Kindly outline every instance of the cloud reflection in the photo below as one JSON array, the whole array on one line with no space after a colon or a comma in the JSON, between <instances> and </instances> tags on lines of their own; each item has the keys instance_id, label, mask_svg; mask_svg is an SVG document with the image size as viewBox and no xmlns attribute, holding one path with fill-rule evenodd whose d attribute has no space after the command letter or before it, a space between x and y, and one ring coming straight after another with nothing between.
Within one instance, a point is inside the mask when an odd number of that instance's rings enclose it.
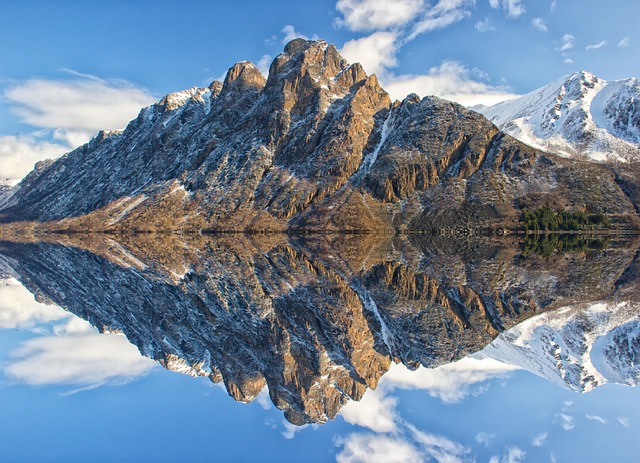
<instances>
[{"instance_id":1,"label":"cloud reflection","mask_svg":"<svg viewBox=\"0 0 640 463\"><path fill-rule=\"evenodd\" d=\"M39 324L47 323L64 319L71 316L60 307L44 304L36 301L33 295L27 290L15 279L10 278L0 281L0 328L5 329L35 329Z\"/></svg>"},{"instance_id":2,"label":"cloud reflection","mask_svg":"<svg viewBox=\"0 0 640 463\"><path fill-rule=\"evenodd\" d=\"M5 368L5 375L17 381L31 385L45 385L62 384L86 387L96 387L106 384L123 384L147 372L157 364L150 359L142 357L134 346L130 344L124 336L113 334L102 334L95 333L76 333L59 336L43 336L23 342L18 349L10 353L13 360Z\"/></svg>"},{"instance_id":3,"label":"cloud reflection","mask_svg":"<svg viewBox=\"0 0 640 463\"><path fill-rule=\"evenodd\" d=\"M93 388L106 384L124 384L146 373L157 365L153 360L141 356L137 348L129 343L125 336L117 334L101 334L87 322L65 311L57 306L39 303L16 279L6 279L0 287L0 328L9 329L28 329L43 335L24 341L8 355L8 359L3 366L6 377L17 382L30 385L71 385L83 388Z\"/></svg>"}]
</instances>

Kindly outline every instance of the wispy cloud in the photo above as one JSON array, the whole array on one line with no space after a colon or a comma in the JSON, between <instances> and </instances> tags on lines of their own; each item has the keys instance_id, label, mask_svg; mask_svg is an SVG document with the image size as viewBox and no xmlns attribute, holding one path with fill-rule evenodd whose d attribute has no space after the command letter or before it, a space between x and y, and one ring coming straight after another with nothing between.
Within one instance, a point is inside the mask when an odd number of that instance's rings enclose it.
<instances>
[{"instance_id":1,"label":"wispy cloud","mask_svg":"<svg viewBox=\"0 0 640 463\"><path fill-rule=\"evenodd\" d=\"M494 456L490 458L490 463L518 463L523 462L526 456L526 452L518 447L514 446L508 448L502 456Z\"/></svg>"},{"instance_id":2,"label":"wispy cloud","mask_svg":"<svg viewBox=\"0 0 640 463\"><path fill-rule=\"evenodd\" d=\"M585 49L588 51L600 49L608 45L608 41L604 40L601 41L597 43L587 45Z\"/></svg>"},{"instance_id":3,"label":"wispy cloud","mask_svg":"<svg viewBox=\"0 0 640 463\"><path fill-rule=\"evenodd\" d=\"M495 9L501 8L505 11L507 16L512 18L516 18L526 13L526 9L521 0L489 0L490 6Z\"/></svg>"},{"instance_id":4,"label":"wispy cloud","mask_svg":"<svg viewBox=\"0 0 640 463\"><path fill-rule=\"evenodd\" d=\"M561 427L566 431L570 431L574 429L575 427L574 421L574 417L573 416L562 413L557 415L558 419L559 417L561 421Z\"/></svg>"},{"instance_id":5,"label":"wispy cloud","mask_svg":"<svg viewBox=\"0 0 640 463\"><path fill-rule=\"evenodd\" d=\"M605 418L597 415L593 415L587 414L586 417L589 420L596 421L602 424L608 424L608 420Z\"/></svg>"},{"instance_id":6,"label":"wispy cloud","mask_svg":"<svg viewBox=\"0 0 640 463\"><path fill-rule=\"evenodd\" d=\"M429 458L427 461L445 462L449 463L462 462L467 460L471 450L465 446L450 439L444 436L424 432L419 430L412 425L407 424L407 427L412 434L412 437L421 448L421 453Z\"/></svg>"},{"instance_id":7,"label":"wispy cloud","mask_svg":"<svg viewBox=\"0 0 640 463\"><path fill-rule=\"evenodd\" d=\"M496 435L492 433L478 432L475 437L476 442L477 442L485 446L485 447L489 447L489 446L494 439L495 439Z\"/></svg>"},{"instance_id":8,"label":"wispy cloud","mask_svg":"<svg viewBox=\"0 0 640 463\"><path fill-rule=\"evenodd\" d=\"M457 61L444 61L439 66L430 68L425 74L411 75L385 76L382 81L384 87L394 99L403 99L408 93L416 93L421 96L434 95L446 99L454 101L466 106L481 104L489 105L515 97L513 93L501 86L494 86L473 77L478 74Z\"/></svg>"},{"instance_id":9,"label":"wispy cloud","mask_svg":"<svg viewBox=\"0 0 640 463\"><path fill-rule=\"evenodd\" d=\"M122 128L137 115L141 108L153 102L157 99L144 89L122 80L106 80L93 76L65 70L77 78L62 80L31 79L12 85L3 92L11 110L22 122L38 128L54 129L65 133L68 141L77 143L72 137L76 135L86 140L97 131L103 129L109 130Z\"/></svg>"},{"instance_id":10,"label":"wispy cloud","mask_svg":"<svg viewBox=\"0 0 640 463\"><path fill-rule=\"evenodd\" d=\"M484 20L476 22L475 27L476 31L480 32L480 33L492 31L494 31L497 29L493 25L488 17L487 16Z\"/></svg>"},{"instance_id":11,"label":"wispy cloud","mask_svg":"<svg viewBox=\"0 0 640 463\"><path fill-rule=\"evenodd\" d=\"M61 69L72 78L58 80L52 79L31 79L12 83L2 91L3 99L9 109L23 123L34 127L33 132L28 135L0 137L0 177L21 177L29 171L37 161L57 156L86 142L101 129L110 130L124 128L129 121L134 118L142 107L152 103L156 98L146 90L126 81L114 79L109 80L67 69Z\"/></svg>"},{"instance_id":12,"label":"wispy cloud","mask_svg":"<svg viewBox=\"0 0 640 463\"><path fill-rule=\"evenodd\" d=\"M402 99L410 93L417 93L422 96L427 95L435 95L469 105L481 103L490 104L515 96L500 86L494 86L482 81L487 78L478 75L474 76L472 71L456 61L443 61L440 66L431 68L424 74L397 75L391 71L397 66L397 56L403 45L420 35L436 30L445 28L470 16L475 5L475 0L439 0L429 3L422 0L401 0L397 2L389 2L385 0L339 0L335 8L342 14L337 23L354 31L377 31L367 36L350 40L342 46L341 53L351 62L360 62L368 74L376 74L384 87L394 99ZM480 33L495 29L487 17L474 25ZM505 8L517 11L518 1L509 0L505 2Z\"/></svg>"},{"instance_id":13,"label":"wispy cloud","mask_svg":"<svg viewBox=\"0 0 640 463\"><path fill-rule=\"evenodd\" d=\"M561 52L569 50L573 48L574 44L575 36L571 34L567 33L562 36L561 41L561 45L556 49Z\"/></svg>"},{"instance_id":14,"label":"wispy cloud","mask_svg":"<svg viewBox=\"0 0 640 463\"><path fill-rule=\"evenodd\" d=\"M402 26L415 19L424 5L424 0L396 0L392 2L385 0L338 0L336 8L343 16L335 21L339 26L343 26L353 31L362 31L385 30L394 27Z\"/></svg>"},{"instance_id":15,"label":"wispy cloud","mask_svg":"<svg viewBox=\"0 0 640 463\"><path fill-rule=\"evenodd\" d=\"M471 15L471 10L475 4L475 0L439 0L436 4L431 7L426 9L411 30L406 39L408 41L412 40L419 35L423 33L445 28Z\"/></svg>"},{"instance_id":16,"label":"wispy cloud","mask_svg":"<svg viewBox=\"0 0 640 463\"><path fill-rule=\"evenodd\" d=\"M336 440L336 444L343 448L336 457L337 463L360 463L364 462L375 463L415 463L422 462L423 458L415 447L405 440L399 437L392 437L384 435L378 435L354 433L344 438L340 438Z\"/></svg>"},{"instance_id":17,"label":"wispy cloud","mask_svg":"<svg viewBox=\"0 0 640 463\"><path fill-rule=\"evenodd\" d=\"M437 397L446 403L456 403L473 393L472 387L491 378L502 378L512 372L515 368L494 360L478 360L470 358L465 358L459 361L433 369L420 368L415 371L410 371L402 365L392 364L389 370L382 379L379 387L387 388L422 389L428 391L431 396Z\"/></svg>"},{"instance_id":18,"label":"wispy cloud","mask_svg":"<svg viewBox=\"0 0 640 463\"><path fill-rule=\"evenodd\" d=\"M70 317L66 323L55 328L53 336L42 336L25 341L15 351L11 352L9 363L3 368L7 377L15 381L31 385L71 385L83 388L93 388L106 384L123 384L145 374L156 366L155 361L141 356L136 347L129 343L124 336L115 334L100 334L86 322L76 317Z\"/></svg>"},{"instance_id":19,"label":"wispy cloud","mask_svg":"<svg viewBox=\"0 0 640 463\"><path fill-rule=\"evenodd\" d=\"M396 0L392 2L385 0L338 0L335 8L343 15L336 20L336 24L357 32L370 31L383 31L392 30L403 37L403 42L411 41L421 34L436 30L445 28L471 15L476 0L439 0L432 4L426 3L422 0Z\"/></svg>"},{"instance_id":20,"label":"wispy cloud","mask_svg":"<svg viewBox=\"0 0 640 463\"><path fill-rule=\"evenodd\" d=\"M574 60L570 58L566 58L564 61L565 64L569 64L570 65L574 63Z\"/></svg>"},{"instance_id":21,"label":"wispy cloud","mask_svg":"<svg viewBox=\"0 0 640 463\"><path fill-rule=\"evenodd\" d=\"M534 28L542 32L548 32L548 29L546 25L544 20L542 18L536 17L537 18L533 18L531 22Z\"/></svg>"},{"instance_id":22,"label":"wispy cloud","mask_svg":"<svg viewBox=\"0 0 640 463\"><path fill-rule=\"evenodd\" d=\"M537 435L532 439L531 445L535 447L542 447L544 444L548 436L548 432L544 432Z\"/></svg>"},{"instance_id":23,"label":"wispy cloud","mask_svg":"<svg viewBox=\"0 0 640 463\"><path fill-rule=\"evenodd\" d=\"M630 36L629 38L628 36L623 38L618 42L617 46L621 48L625 48L629 46L630 44Z\"/></svg>"}]
</instances>

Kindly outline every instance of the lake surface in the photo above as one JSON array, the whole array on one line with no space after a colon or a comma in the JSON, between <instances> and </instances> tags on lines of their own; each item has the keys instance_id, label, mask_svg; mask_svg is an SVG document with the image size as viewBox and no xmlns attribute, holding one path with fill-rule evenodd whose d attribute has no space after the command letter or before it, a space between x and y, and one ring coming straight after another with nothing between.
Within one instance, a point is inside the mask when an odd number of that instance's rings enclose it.
<instances>
[{"instance_id":1,"label":"lake surface","mask_svg":"<svg viewBox=\"0 0 640 463\"><path fill-rule=\"evenodd\" d=\"M638 245L634 240L577 238L529 242L510 237L455 239L427 236L326 235L298 237L282 235L144 236L62 235L0 244L0 330L1 382L0 461L504 461L634 461L639 450L640 298Z\"/></svg>"}]
</instances>

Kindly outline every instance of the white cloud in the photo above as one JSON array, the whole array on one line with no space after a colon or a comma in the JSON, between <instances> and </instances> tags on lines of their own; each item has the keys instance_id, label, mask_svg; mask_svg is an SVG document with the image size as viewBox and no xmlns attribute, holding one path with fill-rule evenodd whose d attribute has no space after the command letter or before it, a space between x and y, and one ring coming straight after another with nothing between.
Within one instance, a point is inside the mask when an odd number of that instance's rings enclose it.
<instances>
[{"instance_id":1,"label":"white cloud","mask_svg":"<svg viewBox=\"0 0 640 463\"><path fill-rule=\"evenodd\" d=\"M368 74L382 74L385 70L393 67L397 65L396 56L398 46L396 42L397 36L395 32L376 32L368 36L361 38L352 40L345 43L341 51L342 55L351 63L360 62Z\"/></svg>"},{"instance_id":2,"label":"white cloud","mask_svg":"<svg viewBox=\"0 0 640 463\"><path fill-rule=\"evenodd\" d=\"M37 302L32 294L15 279L2 280L0 284L0 328L5 329L33 329L39 324L52 322L67 318L71 315L58 306L48 305Z\"/></svg>"},{"instance_id":3,"label":"white cloud","mask_svg":"<svg viewBox=\"0 0 640 463\"><path fill-rule=\"evenodd\" d=\"M566 431L570 431L574 429L575 427L574 420L573 416L561 413L561 414L556 415L561 419L561 427Z\"/></svg>"},{"instance_id":4,"label":"white cloud","mask_svg":"<svg viewBox=\"0 0 640 463\"><path fill-rule=\"evenodd\" d=\"M265 386L259 393L256 398L257 403L263 408L263 409L268 410L272 408L272 403L270 398L268 386Z\"/></svg>"},{"instance_id":5,"label":"white cloud","mask_svg":"<svg viewBox=\"0 0 640 463\"><path fill-rule=\"evenodd\" d=\"M492 8L497 9L501 7L506 12L507 16L512 18L516 18L526 13L526 9L523 4L521 0L489 0L489 3Z\"/></svg>"},{"instance_id":6,"label":"white cloud","mask_svg":"<svg viewBox=\"0 0 640 463\"><path fill-rule=\"evenodd\" d=\"M604 40L602 40L602 41L595 44L591 44L587 45L585 49L588 51L593 50L600 49L608 45L608 41Z\"/></svg>"},{"instance_id":7,"label":"white cloud","mask_svg":"<svg viewBox=\"0 0 640 463\"><path fill-rule=\"evenodd\" d=\"M444 61L440 66L431 68L426 74L416 75L385 76L381 79L383 86L389 93L393 99L402 99L410 93L416 93L421 96L434 95L446 99L454 101L466 106L481 104L491 105L517 96L502 87L490 85L473 79L473 71L456 61Z\"/></svg>"},{"instance_id":8,"label":"white cloud","mask_svg":"<svg viewBox=\"0 0 640 463\"><path fill-rule=\"evenodd\" d=\"M394 432L397 428L397 416L395 408L397 403L397 399L390 397L385 397L383 391L379 390L368 390L359 402L352 401L346 404L339 413L345 421L351 424L366 427L376 432Z\"/></svg>"},{"instance_id":9,"label":"white cloud","mask_svg":"<svg viewBox=\"0 0 640 463\"><path fill-rule=\"evenodd\" d=\"M608 420L600 416L587 414L586 417L589 420L600 422L602 424L608 424Z\"/></svg>"},{"instance_id":10,"label":"white cloud","mask_svg":"<svg viewBox=\"0 0 640 463\"><path fill-rule=\"evenodd\" d=\"M137 349L126 340L125 336L114 334L100 334L94 331L86 321L75 318L59 329L57 336L43 336L23 342L19 348L11 353L12 360L4 368L5 374L14 380L31 385L72 385L91 388L106 384L123 384L146 373L157 365L154 361L141 356Z\"/></svg>"},{"instance_id":11,"label":"white cloud","mask_svg":"<svg viewBox=\"0 0 640 463\"><path fill-rule=\"evenodd\" d=\"M628 47L630 44L630 38L627 36L620 40L617 45L618 47L623 48Z\"/></svg>"},{"instance_id":12,"label":"white cloud","mask_svg":"<svg viewBox=\"0 0 640 463\"><path fill-rule=\"evenodd\" d=\"M58 138L77 144L79 139L87 140L99 130L121 129L138 114L141 108L155 101L154 97L145 90L125 81L117 80L107 81L94 76L89 76L66 70L74 75L75 79L59 80L31 79L12 85L3 92L4 97L10 106L10 110L19 117L22 122L36 127L56 130Z\"/></svg>"},{"instance_id":13,"label":"white cloud","mask_svg":"<svg viewBox=\"0 0 640 463\"><path fill-rule=\"evenodd\" d=\"M285 25L282 30L283 31L281 32L285 34L282 41L284 45L285 44L296 38L301 38L307 40L308 40L308 36L304 35L297 31L295 29L293 25Z\"/></svg>"},{"instance_id":14,"label":"white cloud","mask_svg":"<svg viewBox=\"0 0 640 463\"><path fill-rule=\"evenodd\" d=\"M0 136L0 178L4 178L11 179L12 183L15 183L33 169L35 163L47 159L53 159L58 157L65 152L69 151L69 147L58 144L40 140L35 136L23 135L25 136Z\"/></svg>"},{"instance_id":15,"label":"white cloud","mask_svg":"<svg viewBox=\"0 0 640 463\"><path fill-rule=\"evenodd\" d=\"M519 448L514 446L507 449L501 458L497 456L493 456L490 460L490 463L518 463L523 462L526 456L526 452Z\"/></svg>"},{"instance_id":16,"label":"white cloud","mask_svg":"<svg viewBox=\"0 0 640 463\"><path fill-rule=\"evenodd\" d=\"M431 31L444 28L465 18L471 15L471 9L475 4L475 0L440 0L432 7L427 9L422 16L413 27L406 40L408 41L413 39L420 34Z\"/></svg>"},{"instance_id":17,"label":"white cloud","mask_svg":"<svg viewBox=\"0 0 640 463\"><path fill-rule=\"evenodd\" d=\"M564 61L565 64L569 64L569 65L574 63L574 60L570 58L566 58Z\"/></svg>"},{"instance_id":18,"label":"white cloud","mask_svg":"<svg viewBox=\"0 0 640 463\"><path fill-rule=\"evenodd\" d=\"M485 32L494 31L497 29L493 25L488 17L482 21L478 21L475 25L475 27L476 31L481 32Z\"/></svg>"},{"instance_id":19,"label":"white cloud","mask_svg":"<svg viewBox=\"0 0 640 463\"><path fill-rule=\"evenodd\" d=\"M417 16L424 4L423 0L396 0L392 2L387 0L338 0L335 8L344 16L335 22L339 25L344 26L353 31L362 31L383 30L407 24Z\"/></svg>"},{"instance_id":20,"label":"white cloud","mask_svg":"<svg viewBox=\"0 0 640 463\"><path fill-rule=\"evenodd\" d=\"M1 94L10 111L18 117L21 122L42 130L34 130L30 135L12 136L0 136L0 177L19 179L31 170L35 162L48 158L54 158L86 142L100 130L108 130L124 128L129 121L135 117L142 107L150 104L157 99L144 89L122 80L108 80L66 69L62 69L73 78L61 80L31 79L10 84ZM61 143L52 142L51 138L60 141Z\"/></svg>"},{"instance_id":21,"label":"white cloud","mask_svg":"<svg viewBox=\"0 0 640 463\"><path fill-rule=\"evenodd\" d=\"M488 447L496 436L495 434L490 433L478 432L475 437L476 442L480 443L486 447Z\"/></svg>"},{"instance_id":22,"label":"white cloud","mask_svg":"<svg viewBox=\"0 0 640 463\"><path fill-rule=\"evenodd\" d=\"M562 42L560 46L557 50L562 52L565 51L572 49L574 45L573 41L575 40L575 36L571 34L567 33L562 36Z\"/></svg>"},{"instance_id":23,"label":"white cloud","mask_svg":"<svg viewBox=\"0 0 640 463\"><path fill-rule=\"evenodd\" d=\"M630 420L626 417L622 417L618 418L618 421L623 427L628 428L630 427Z\"/></svg>"},{"instance_id":24,"label":"white cloud","mask_svg":"<svg viewBox=\"0 0 640 463\"><path fill-rule=\"evenodd\" d=\"M260 59L256 65L256 66L263 76L268 77L270 65L272 61L272 56L268 54L264 54Z\"/></svg>"},{"instance_id":25,"label":"white cloud","mask_svg":"<svg viewBox=\"0 0 640 463\"><path fill-rule=\"evenodd\" d=\"M548 436L548 432L544 432L537 435L533 438L531 444L535 447L542 447L544 444Z\"/></svg>"},{"instance_id":26,"label":"white cloud","mask_svg":"<svg viewBox=\"0 0 640 463\"><path fill-rule=\"evenodd\" d=\"M388 388L420 389L427 390L431 396L440 398L444 403L454 403L459 402L467 396L472 393L471 386L478 384L492 378L504 377L516 368L491 359L478 360L468 357L456 362L433 369L428 369L421 367L415 371L410 371L403 365L392 364L389 370L381 380L379 387Z\"/></svg>"},{"instance_id":27,"label":"white cloud","mask_svg":"<svg viewBox=\"0 0 640 463\"><path fill-rule=\"evenodd\" d=\"M345 438L338 439L337 444L343 447L341 451L336 457L337 463L416 463L424 461L417 449L403 439L381 435L352 434Z\"/></svg>"},{"instance_id":28,"label":"white cloud","mask_svg":"<svg viewBox=\"0 0 640 463\"><path fill-rule=\"evenodd\" d=\"M466 456L472 451L470 449L443 436L423 432L411 425L406 426L411 432L416 442L421 446L422 454L429 457L429 461L434 460L440 463L455 463L467 460Z\"/></svg>"},{"instance_id":29,"label":"white cloud","mask_svg":"<svg viewBox=\"0 0 640 463\"><path fill-rule=\"evenodd\" d=\"M316 429L318 425L312 424L306 424L299 426L291 424L287 421L283 420L284 430L282 434L285 439L290 440L294 438L296 434L306 429L311 428Z\"/></svg>"},{"instance_id":30,"label":"white cloud","mask_svg":"<svg viewBox=\"0 0 640 463\"><path fill-rule=\"evenodd\" d=\"M533 18L531 22L534 28L540 31L544 32L548 32L548 29L543 19L538 17L534 18Z\"/></svg>"}]
</instances>

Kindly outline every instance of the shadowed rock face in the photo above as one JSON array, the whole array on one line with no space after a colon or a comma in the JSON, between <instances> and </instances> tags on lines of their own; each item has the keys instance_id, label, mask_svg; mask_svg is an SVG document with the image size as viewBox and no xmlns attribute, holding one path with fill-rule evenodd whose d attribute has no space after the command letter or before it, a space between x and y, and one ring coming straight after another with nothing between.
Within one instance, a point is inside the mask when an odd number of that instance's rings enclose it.
<instances>
[{"instance_id":1,"label":"shadowed rock face","mask_svg":"<svg viewBox=\"0 0 640 463\"><path fill-rule=\"evenodd\" d=\"M350 65L326 42L295 39L274 60L266 80L252 63L242 62L230 68L223 83L215 82L206 88L194 88L168 95L156 104L142 110L122 133L100 133L94 140L54 162L40 164L19 186L0 195L0 220L50 221L47 227L60 230L165 231L169 230L270 231L391 231L397 229L435 230L481 228L513 225L523 208L539 208L546 204L559 209L575 208L636 216L631 199L637 203L637 177L613 173L608 166L566 159L537 151L502 133L483 116L456 104L433 97L408 96L404 101L393 103L374 76L367 76L359 64Z\"/></svg>"},{"instance_id":2,"label":"shadowed rock face","mask_svg":"<svg viewBox=\"0 0 640 463\"><path fill-rule=\"evenodd\" d=\"M635 249L614 246L604 252L556 255L546 260L535 256L522 257L517 246L488 241L470 243L396 237L329 235L300 238L284 235L244 235L196 236L158 235L113 237L97 234L72 236L48 235L46 243L1 243L0 268L3 274L13 274L40 299L58 304L104 330L121 330L142 354L160 361L166 368L224 383L229 394L239 401L252 401L266 384L272 400L292 424L321 423L333 418L348 400L359 400L367 389L375 387L392 362L401 362L411 368L439 366L480 350L501 332L538 313L558 307L610 298L634 298L637 294L637 259Z\"/></svg>"}]
</instances>

